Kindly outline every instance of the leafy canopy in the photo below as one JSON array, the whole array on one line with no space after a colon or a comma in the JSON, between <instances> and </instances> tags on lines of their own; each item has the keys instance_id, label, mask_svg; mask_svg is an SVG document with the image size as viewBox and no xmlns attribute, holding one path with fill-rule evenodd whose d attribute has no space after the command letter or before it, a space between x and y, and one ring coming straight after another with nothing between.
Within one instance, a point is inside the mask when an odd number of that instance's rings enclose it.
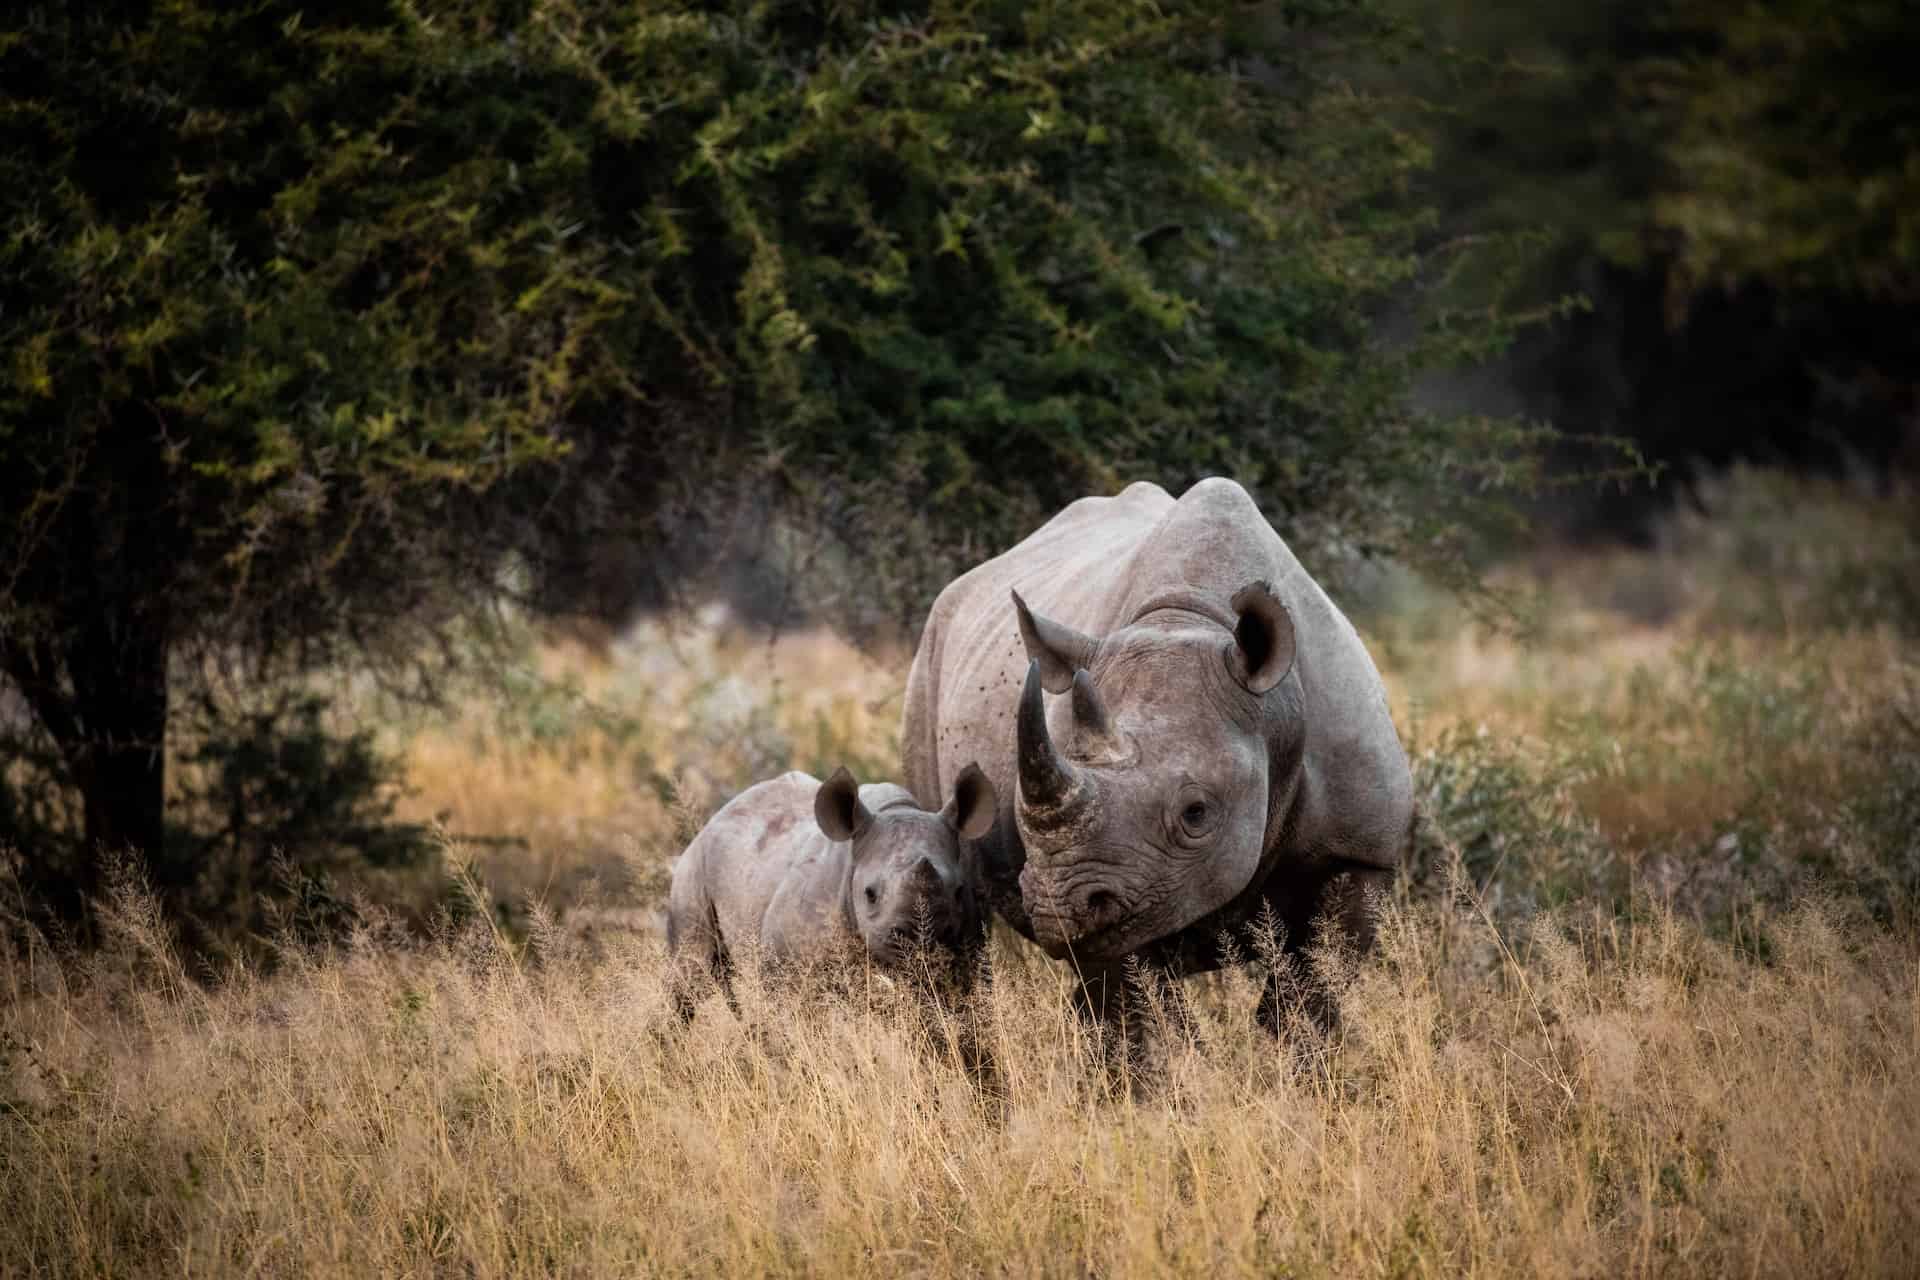
<instances>
[{"instance_id":1,"label":"leafy canopy","mask_svg":"<svg viewBox=\"0 0 1920 1280\"><path fill-rule=\"evenodd\" d=\"M1368 346L1372 309L1415 274L1420 216L1398 197L1426 149L1324 73L1391 46L1363 0L1246 6L1087 3L780 6L552 1L228 6L179 0L153 5L25 7L0 35L9 144L0 162L9 361L0 409L16 560L42 558L104 432L142 437L167 480L169 586L222 602L197 620L223 627L241 597L304 610L302 634L376 586L388 612L429 555L384 572L379 559L445 529L472 495L527 464L555 464L583 435L662 443L654 469L721 456L687 443L690 421L748 448L725 465L764 466L816 499L877 487L902 492L929 551L1008 538L1058 503L1131 477L1235 472L1289 517L1335 512L1356 532L1407 532L1415 519L1387 496L1428 466L1462 465L1457 437L1397 407L1403 365Z\"/></svg>"},{"instance_id":2,"label":"leafy canopy","mask_svg":"<svg viewBox=\"0 0 1920 1280\"><path fill-rule=\"evenodd\" d=\"M1760 6L1724 0L1673 0L1658 24L1675 51L1642 59L1628 69L1630 85L1663 132L1667 175L1651 201L1651 222L1674 242L1686 282L1695 289L1759 279L1794 289L1853 293L1910 303L1920 298L1920 87L1912 73L1920 54L1920 13L1902 0L1797 0Z\"/></svg>"}]
</instances>

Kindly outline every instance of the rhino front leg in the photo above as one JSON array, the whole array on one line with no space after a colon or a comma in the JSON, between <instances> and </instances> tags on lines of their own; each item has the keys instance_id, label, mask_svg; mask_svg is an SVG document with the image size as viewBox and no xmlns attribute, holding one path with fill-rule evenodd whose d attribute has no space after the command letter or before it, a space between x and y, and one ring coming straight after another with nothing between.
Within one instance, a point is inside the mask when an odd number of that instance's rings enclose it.
<instances>
[{"instance_id":1,"label":"rhino front leg","mask_svg":"<svg viewBox=\"0 0 1920 1280\"><path fill-rule=\"evenodd\" d=\"M1138 1092L1150 1088L1160 1080L1165 1057L1193 1038L1196 1031L1176 967L1169 965L1124 960L1105 965L1083 967L1072 999L1078 1017L1095 1029L1103 1061L1111 1076Z\"/></svg>"},{"instance_id":2,"label":"rhino front leg","mask_svg":"<svg viewBox=\"0 0 1920 1280\"><path fill-rule=\"evenodd\" d=\"M1324 1040L1332 1035L1338 1020L1338 997L1317 977L1306 971L1302 959L1290 954L1285 963L1270 967L1255 1014L1256 1023L1274 1036L1284 1038L1302 1020L1316 1039Z\"/></svg>"},{"instance_id":3,"label":"rhino front leg","mask_svg":"<svg viewBox=\"0 0 1920 1280\"><path fill-rule=\"evenodd\" d=\"M1371 950L1376 935L1378 900L1391 881L1392 872L1370 868L1344 870L1328 878L1313 901L1312 914L1302 912L1287 924L1293 926L1282 941L1281 955L1271 965L1256 1012L1256 1022L1275 1035L1284 1035L1297 1017L1324 1039L1339 1025L1339 993L1335 988L1340 973ZM1332 949L1331 963L1316 963L1315 950Z\"/></svg>"}]
</instances>

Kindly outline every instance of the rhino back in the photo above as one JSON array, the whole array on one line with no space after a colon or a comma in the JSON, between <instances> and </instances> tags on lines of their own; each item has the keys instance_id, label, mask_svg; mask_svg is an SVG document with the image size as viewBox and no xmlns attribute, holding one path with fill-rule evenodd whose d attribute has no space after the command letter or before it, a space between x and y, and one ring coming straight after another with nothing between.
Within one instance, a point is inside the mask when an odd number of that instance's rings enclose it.
<instances>
[{"instance_id":1,"label":"rhino back","mask_svg":"<svg viewBox=\"0 0 1920 1280\"><path fill-rule=\"evenodd\" d=\"M813 818L813 803L820 781L797 771L755 785L734 798L709 822L683 856L686 874L697 876L728 948L771 944L763 935L765 922L783 895L793 902L806 896L807 886L830 875L833 847ZM676 887L683 869L676 868Z\"/></svg>"}]
</instances>

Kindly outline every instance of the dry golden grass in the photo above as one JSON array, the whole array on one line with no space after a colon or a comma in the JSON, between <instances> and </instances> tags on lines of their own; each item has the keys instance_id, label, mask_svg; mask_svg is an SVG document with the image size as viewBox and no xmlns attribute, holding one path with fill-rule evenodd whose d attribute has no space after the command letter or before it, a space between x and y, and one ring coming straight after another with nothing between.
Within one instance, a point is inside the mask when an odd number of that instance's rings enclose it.
<instances>
[{"instance_id":1,"label":"dry golden grass","mask_svg":"<svg viewBox=\"0 0 1920 1280\"><path fill-rule=\"evenodd\" d=\"M1817 799L1841 794L1881 748L1880 721L1920 708L1913 639L1884 624L1803 638L1750 633L1706 634L1681 622L1658 628L1622 625L1617 617L1578 608L1557 621L1552 639L1534 644L1465 628L1416 665L1385 669L1397 719L1430 740L1467 727L1539 749L1587 748L1594 754L1575 790L1582 808L1611 839L1626 845L1705 840L1763 806L1773 788L1787 784Z\"/></svg>"},{"instance_id":2,"label":"dry golden grass","mask_svg":"<svg viewBox=\"0 0 1920 1280\"><path fill-rule=\"evenodd\" d=\"M1380 950L1350 988L1345 1036L1326 1054L1298 1054L1252 1028L1252 981L1232 976L1195 992L1195 1039L1171 1041L1152 1089L1119 1089L1062 1005L1062 973L1004 945L982 1015L1001 1073L997 1106L968 1082L938 1021L926 1028L886 990L818 1003L797 1019L748 983L739 1022L714 998L685 1033L671 1021L657 941L633 936L590 964L553 934L523 955L480 923L427 947L395 947L372 935L329 957L297 956L280 975L202 991L180 977L136 899L122 900L120 946L77 970L32 955L7 962L6 1093L0 1096L0 1270L33 1274L520 1275L688 1274L1341 1275L1912 1275L1920 1259L1920 952L1818 900L1758 924L1743 946L1713 941L1668 913L1543 920L1507 939L1465 903L1393 908Z\"/></svg>"}]
</instances>

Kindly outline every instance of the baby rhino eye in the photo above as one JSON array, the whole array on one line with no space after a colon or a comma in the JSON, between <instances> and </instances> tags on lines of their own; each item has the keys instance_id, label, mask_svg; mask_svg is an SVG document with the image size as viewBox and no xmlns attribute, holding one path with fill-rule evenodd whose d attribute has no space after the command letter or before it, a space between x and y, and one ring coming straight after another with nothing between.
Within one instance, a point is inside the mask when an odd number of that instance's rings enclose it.
<instances>
[{"instance_id":1,"label":"baby rhino eye","mask_svg":"<svg viewBox=\"0 0 1920 1280\"><path fill-rule=\"evenodd\" d=\"M1182 814L1183 823L1190 829L1198 829L1203 828L1207 817L1207 807L1203 802L1195 801L1187 805Z\"/></svg>"},{"instance_id":2,"label":"baby rhino eye","mask_svg":"<svg viewBox=\"0 0 1920 1280\"><path fill-rule=\"evenodd\" d=\"M877 903L877 889L870 885L865 888L864 895L868 904L872 905Z\"/></svg>"}]
</instances>

